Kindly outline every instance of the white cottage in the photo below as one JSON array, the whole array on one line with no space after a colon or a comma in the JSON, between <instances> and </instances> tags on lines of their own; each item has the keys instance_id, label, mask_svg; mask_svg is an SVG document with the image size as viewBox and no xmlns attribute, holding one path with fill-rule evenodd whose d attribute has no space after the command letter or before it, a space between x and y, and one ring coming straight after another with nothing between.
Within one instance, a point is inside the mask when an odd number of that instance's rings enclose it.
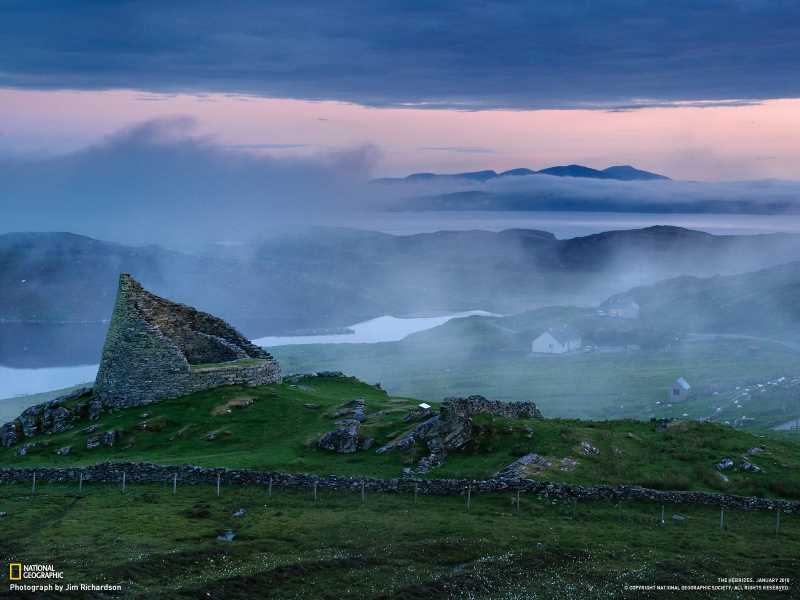
<instances>
[{"instance_id":1,"label":"white cottage","mask_svg":"<svg viewBox=\"0 0 800 600\"><path fill-rule=\"evenodd\" d=\"M582 340L580 335L574 328L567 326L555 328L549 328L533 340L531 346L532 353L561 354L579 350L582 344Z\"/></svg>"}]
</instances>

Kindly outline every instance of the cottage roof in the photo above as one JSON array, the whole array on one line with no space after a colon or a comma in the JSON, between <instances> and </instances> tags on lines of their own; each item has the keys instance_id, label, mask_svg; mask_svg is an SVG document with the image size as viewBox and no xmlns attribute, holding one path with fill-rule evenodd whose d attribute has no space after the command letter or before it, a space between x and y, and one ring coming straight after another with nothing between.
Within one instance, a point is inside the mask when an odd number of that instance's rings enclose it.
<instances>
[{"instance_id":1,"label":"cottage roof","mask_svg":"<svg viewBox=\"0 0 800 600\"><path fill-rule=\"evenodd\" d=\"M580 333L572 327L567 325L549 328L543 333L548 333L560 343L565 344L569 342L580 341L581 337Z\"/></svg>"},{"instance_id":2,"label":"cottage roof","mask_svg":"<svg viewBox=\"0 0 800 600\"><path fill-rule=\"evenodd\" d=\"M676 381L676 385L680 387L685 391L689 391L691 388L690 384L683 377L679 377Z\"/></svg>"}]
</instances>

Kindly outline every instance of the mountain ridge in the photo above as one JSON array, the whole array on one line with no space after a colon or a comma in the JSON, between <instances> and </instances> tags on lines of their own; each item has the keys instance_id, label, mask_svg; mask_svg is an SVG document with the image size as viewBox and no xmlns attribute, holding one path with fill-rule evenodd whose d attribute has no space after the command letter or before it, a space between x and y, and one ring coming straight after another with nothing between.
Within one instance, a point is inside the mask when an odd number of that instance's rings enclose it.
<instances>
[{"instance_id":1,"label":"mountain ridge","mask_svg":"<svg viewBox=\"0 0 800 600\"><path fill-rule=\"evenodd\" d=\"M499 178L538 175L547 175L561 177L568 177L602 179L608 179L622 181L641 181L670 180L669 177L656 173L639 169L630 165L614 165L601 170L577 164L569 164L550 167L538 170L522 167L498 172L494 170L484 170L445 174L426 172L413 173L404 177L389 177L373 179L371 183L391 183L466 180L481 183Z\"/></svg>"}]
</instances>

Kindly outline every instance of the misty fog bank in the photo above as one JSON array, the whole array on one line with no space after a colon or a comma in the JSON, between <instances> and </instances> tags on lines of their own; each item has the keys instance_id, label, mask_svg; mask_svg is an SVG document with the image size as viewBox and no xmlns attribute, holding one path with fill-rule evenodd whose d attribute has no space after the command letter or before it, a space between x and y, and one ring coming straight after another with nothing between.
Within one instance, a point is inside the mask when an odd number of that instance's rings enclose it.
<instances>
[{"instance_id":1,"label":"misty fog bank","mask_svg":"<svg viewBox=\"0 0 800 600\"><path fill-rule=\"evenodd\" d=\"M403 233L459 228L494 229L531 226L536 218L544 230L548 221L561 221L559 236L566 237L616 228L615 219L628 227L661 224L694 226L689 218L668 213L734 213L718 220L747 219L736 213L782 214L795 211L800 205L800 181L689 182L685 181L619 181L538 175L504 177L483 183L467 180L429 181L384 185L369 182L380 163L380 149L372 145L323 151L302 158L271 155L268 143L256 148L231 146L197 132L194 122L183 116L143 122L120 131L93 146L64 155L22 156L0 159L0 201L3 215L0 231L68 231L125 243L157 243L177 248L195 247L204 243L252 241L270 233L314 225L331 225ZM570 227L557 217L525 215L530 212L583 213L576 221L597 220L603 224ZM485 211L472 217L398 213L431 209ZM657 217L589 217L585 214L601 212L662 214ZM760 226L769 231L785 231L788 225L766 220ZM514 216L507 211L501 228L492 212L505 210L521 214ZM714 227L713 219L701 219L701 228ZM734 231L745 231L744 223Z\"/></svg>"}]
</instances>

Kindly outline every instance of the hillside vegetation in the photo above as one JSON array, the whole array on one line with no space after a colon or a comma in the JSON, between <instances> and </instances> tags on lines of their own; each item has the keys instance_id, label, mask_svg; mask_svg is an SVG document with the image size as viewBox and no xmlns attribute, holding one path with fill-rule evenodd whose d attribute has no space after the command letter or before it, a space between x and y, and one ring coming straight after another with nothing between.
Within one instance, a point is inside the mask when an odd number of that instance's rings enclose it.
<instances>
[{"instance_id":1,"label":"hillside vegetation","mask_svg":"<svg viewBox=\"0 0 800 600\"><path fill-rule=\"evenodd\" d=\"M68 432L31 438L36 444L23 457L16 454L19 445L0 451L0 464L24 467L91 464L101 461L149 461L164 464L190 463L204 466L243 467L294 472L398 477L428 452L419 446L408 452L375 453L374 449L402 434L416 423L403 420L418 401L390 396L378 388L348 377L315 376L258 388L221 388L141 407L113 410L94 422L85 421ZM711 423L675 422L661 432L654 422L624 421L575 421L556 419L512 419L482 414L473 418L473 439L463 450L451 452L443 465L430 471L425 477L489 478L524 454L535 452L553 463L528 475L548 480L581 483L627 483L663 489L708 490L740 494L800 498L800 445L789 440L765 438ZM338 454L319 449L316 443L322 434L335 428L336 411L355 398L365 399L367 416L359 434L375 439L373 448L350 454ZM713 466L723 458L756 463L763 472L748 472L734 467L722 478ZM87 449L87 440L98 433L114 430L119 433L114 445ZM67 455L56 455L57 449L71 447ZM586 442L598 452L587 453L583 448Z\"/></svg>"}]
</instances>

